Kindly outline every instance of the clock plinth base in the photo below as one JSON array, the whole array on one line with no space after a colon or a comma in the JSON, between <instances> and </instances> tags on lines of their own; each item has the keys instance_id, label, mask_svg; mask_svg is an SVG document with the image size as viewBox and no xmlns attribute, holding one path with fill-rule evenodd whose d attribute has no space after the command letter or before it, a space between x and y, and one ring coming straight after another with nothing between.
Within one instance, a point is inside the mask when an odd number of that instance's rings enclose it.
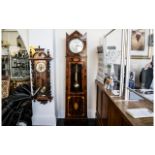
<instances>
[{"instance_id":1,"label":"clock plinth base","mask_svg":"<svg viewBox=\"0 0 155 155\"><path fill-rule=\"evenodd\" d=\"M65 118L64 122L65 126L87 126L88 122L88 119L86 118Z\"/></svg>"}]
</instances>

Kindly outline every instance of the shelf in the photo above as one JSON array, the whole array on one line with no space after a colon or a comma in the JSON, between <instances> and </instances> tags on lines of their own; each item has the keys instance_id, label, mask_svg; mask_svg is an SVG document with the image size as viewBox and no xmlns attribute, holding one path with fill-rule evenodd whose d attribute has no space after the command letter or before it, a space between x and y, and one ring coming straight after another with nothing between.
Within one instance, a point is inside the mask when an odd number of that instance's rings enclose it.
<instances>
[{"instance_id":1,"label":"shelf","mask_svg":"<svg viewBox=\"0 0 155 155\"><path fill-rule=\"evenodd\" d=\"M29 58L29 60L50 60L54 59L50 57L48 58L35 58L37 59L33 58Z\"/></svg>"},{"instance_id":2,"label":"shelf","mask_svg":"<svg viewBox=\"0 0 155 155\"><path fill-rule=\"evenodd\" d=\"M16 60L21 59L28 59L30 57L20 57L22 58L16 57L12 57L12 59L18 59Z\"/></svg>"},{"instance_id":3,"label":"shelf","mask_svg":"<svg viewBox=\"0 0 155 155\"><path fill-rule=\"evenodd\" d=\"M24 69L27 67L19 67L13 66L10 68L17 68L22 69L20 68Z\"/></svg>"},{"instance_id":4,"label":"shelf","mask_svg":"<svg viewBox=\"0 0 155 155\"><path fill-rule=\"evenodd\" d=\"M22 77L13 77L12 76L11 81L15 81L19 82L22 81L20 82L30 80L30 77L29 76L26 76Z\"/></svg>"}]
</instances>

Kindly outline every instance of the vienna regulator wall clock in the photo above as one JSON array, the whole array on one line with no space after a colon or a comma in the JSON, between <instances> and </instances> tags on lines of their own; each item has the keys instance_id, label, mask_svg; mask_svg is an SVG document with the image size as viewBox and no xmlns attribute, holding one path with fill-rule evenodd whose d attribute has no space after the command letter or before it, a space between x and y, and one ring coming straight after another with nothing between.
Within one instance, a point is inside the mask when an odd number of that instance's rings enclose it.
<instances>
[{"instance_id":1,"label":"vienna regulator wall clock","mask_svg":"<svg viewBox=\"0 0 155 155\"><path fill-rule=\"evenodd\" d=\"M87 45L86 34L83 35L77 31L76 31L69 35L66 32L66 118L86 118L87 116Z\"/></svg>"},{"instance_id":2,"label":"vienna regulator wall clock","mask_svg":"<svg viewBox=\"0 0 155 155\"><path fill-rule=\"evenodd\" d=\"M32 69L32 80L33 88L34 100L40 101L41 103L45 103L52 100L51 92L50 75L50 61L53 59L50 56L49 51L45 52L45 50L44 49L39 47L39 48L34 49L35 51L34 55L33 53L30 49L30 58Z\"/></svg>"}]
</instances>

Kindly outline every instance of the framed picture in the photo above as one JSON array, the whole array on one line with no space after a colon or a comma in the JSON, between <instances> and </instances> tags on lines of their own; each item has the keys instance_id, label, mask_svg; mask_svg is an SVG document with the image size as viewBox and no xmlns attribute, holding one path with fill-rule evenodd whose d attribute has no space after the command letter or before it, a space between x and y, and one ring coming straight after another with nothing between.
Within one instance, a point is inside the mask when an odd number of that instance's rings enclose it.
<instances>
[{"instance_id":1,"label":"framed picture","mask_svg":"<svg viewBox=\"0 0 155 155\"><path fill-rule=\"evenodd\" d=\"M131 32L130 50L131 53L130 54L132 59L150 59L151 57L151 49L149 45L150 45L149 41L151 40L149 38L150 34L150 30L148 29L132 29Z\"/></svg>"},{"instance_id":2,"label":"framed picture","mask_svg":"<svg viewBox=\"0 0 155 155\"><path fill-rule=\"evenodd\" d=\"M129 77L129 88L134 89L135 89L135 72L131 71Z\"/></svg>"}]
</instances>

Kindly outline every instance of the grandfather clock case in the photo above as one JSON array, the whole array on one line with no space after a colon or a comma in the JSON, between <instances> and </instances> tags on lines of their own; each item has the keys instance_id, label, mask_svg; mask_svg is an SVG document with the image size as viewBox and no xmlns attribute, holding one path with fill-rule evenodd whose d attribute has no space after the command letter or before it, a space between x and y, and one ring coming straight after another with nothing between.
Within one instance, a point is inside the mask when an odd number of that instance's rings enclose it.
<instances>
[{"instance_id":1,"label":"grandfather clock case","mask_svg":"<svg viewBox=\"0 0 155 155\"><path fill-rule=\"evenodd\" d=\"M86 34L82 35L80 32L76 31L69 35L66 32L66 112L65 114L67 119L72 119L87 118L87 41Z\"/></svg>"}]
</instances>

